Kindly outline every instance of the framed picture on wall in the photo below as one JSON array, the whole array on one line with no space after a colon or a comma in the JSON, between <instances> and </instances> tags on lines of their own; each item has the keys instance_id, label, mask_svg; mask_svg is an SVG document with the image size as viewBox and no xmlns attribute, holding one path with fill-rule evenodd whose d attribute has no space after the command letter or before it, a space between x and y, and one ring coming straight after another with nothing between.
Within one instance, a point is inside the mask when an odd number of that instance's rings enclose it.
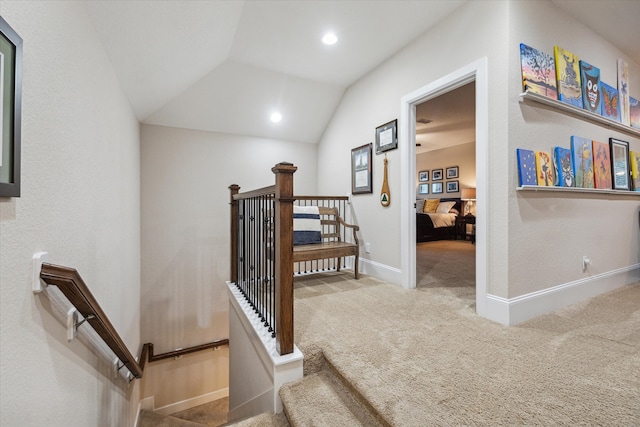
<instances>
[{"instance_id":1,"label":"framed picture on wall","mask_svg":"<svg viewBox=\"0 0 640 427\"><path fill-rule=\"evenodd\" d=\"M427 170L423 171L420 171L418 177L420 182L430 181L429 180L429 171Z\"/></svg>"},{"instance_id":2,"label":"framed picture on wall","mask_svg":"<svg viewBox=\"0 0 640 427\"><path fill-rule=\"evenodd\" d=\"M459 191L459 182L457 181L447 181L446 186L446 192L449 193L454 193Z\"/></svg>"},{"instance_id":3,"label":"framed picture on wall","mask_svg":"<svg viewBox=\"0 0 640 427\"><path fill-rule=\"evenodd\" d=\"M351 153L352 185L352 194L372 193L372 145L371 143L352 149Z\"/></svg>"},{"instance_id":4,"label":"framed picture on wall","mask_svg":"<svg viewBox=\"0 0 640 427\"><path fill-rule=\"evenodd\" d=\"M454 167L450 167L446 168L446 179L451 179L460 177L459 176L459 170L458 166L452 166Z\"/></svg>"},{"instance_id":5,"label":"framed picture on wall","mask_svg":"<svg viewBox=\"0 0 640 427\"><path fill-rule=\"evenodd\" d=\"M376 155L386 151L398 148L397 133L397 120L394 120L387 123L376 128Z\"/></svg>"},{"instance_id":6,"label":"framed picture on wall","mask_svg":"<svg viewBox=\"0 0 640 427\"><path fill-rule=\"evenodd\" d=\"M443 193L443 183L441 182L437 182L439 183L432 183L432 193L434 194Z\"/></svg>"},{"instance_id":7,"label":"framed picture on wall","mask_svg":"<svg viewBox=\"0 0 640 427\"><path fill-rule=\"evenodd\" d=\"M418 193L421 194L429 194L429 184L420 184L418 187Z\"/></svg>"},{"instance_id":8,"label":"framed picture on wall","mask_svg":"<svg viewBox=\"0 0 640 427\"><path fill-rule=\"evenodd\" d=\"M435 181L442 180L443 178L443 169L434 169L432 172L432 180Z\"/></svg>"},{"instance_id":9,"label":"framed picture on wall","mask_svg":"<svg viewBox=\"0 0 640 427\"><path fill-rule=\"evenodd\" d=\"M22 89L22 65L23 43L21 38L1 16L0 19L0 154L0 197L19 197L21 182L21 111Z\"/></svg>"},{"instance_id":10,"label":"framed picture on wall","mask_svg":"<svg viewBox=\"0 0 640 427\"><path fill-rule=\"evenodd\" d=\"M629 143L624 141L618 140L614 138L610 138L609 142L610 144L610 151L613 189L618 190L630 190L629 155Z\"/></svg>"}]
</instances>

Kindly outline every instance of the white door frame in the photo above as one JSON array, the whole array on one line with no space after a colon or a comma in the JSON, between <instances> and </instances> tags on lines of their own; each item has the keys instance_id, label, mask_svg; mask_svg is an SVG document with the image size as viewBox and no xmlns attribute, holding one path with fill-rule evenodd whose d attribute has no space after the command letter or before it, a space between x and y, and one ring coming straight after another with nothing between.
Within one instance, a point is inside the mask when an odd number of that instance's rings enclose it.
<instances>
[{"instance_id":1,"label":"white door frame","mask_svg":"<svg viewBox=\"0 0 640 427\"><path fill-rule=\"evenodd\" d=\"M399 136L399 148L401 160L401 197L401 255L402 287L409 289L416 287L416 220L415 215L416 185L416 151L415 144L416 132L415 125L416 105L443 94L475 80L476 102L476 271L476 313L487 318L487 267L488 205L488 61L485 57L402 97Z\"/></svg>"}]
</instances>

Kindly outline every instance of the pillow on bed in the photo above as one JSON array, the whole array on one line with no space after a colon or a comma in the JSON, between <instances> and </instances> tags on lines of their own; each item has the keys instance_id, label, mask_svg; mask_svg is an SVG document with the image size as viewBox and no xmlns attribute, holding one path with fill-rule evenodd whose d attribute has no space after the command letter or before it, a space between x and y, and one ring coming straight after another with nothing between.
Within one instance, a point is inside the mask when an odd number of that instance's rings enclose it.
<instances>
[{"instance_id":1,"label":"pillow on bed","mask_svg":"<svg viewBox=\"0 0 640 427\"><path fill-rule=\"evenodd\" d=\"M424 207L423 212L426 213L435 213L440 200L441 199L427 199L424 204Z\"/></svg>"},{"instance_id":2,"label":"pillow on bed","mask_svg":"<svg viewBox=\"0 0 640 427\"><path fill-rule=\"evenodd\" d=\"M437 207L435 211L437 213L449 213L455 204L455 201L450 201L446 202L440 202Z\"/></svg>"},{"instance_id":3,"label":"pillow on bed","mask_svg":"<svg viewBox=\"0 0 640 427\"><path fill-rule=\"evenodd\" d=\"M425 201L424 199L417 199L416 202L416 212L420 212L419 213L424 211L424 207Z\"/></svg>"}]
</instances>

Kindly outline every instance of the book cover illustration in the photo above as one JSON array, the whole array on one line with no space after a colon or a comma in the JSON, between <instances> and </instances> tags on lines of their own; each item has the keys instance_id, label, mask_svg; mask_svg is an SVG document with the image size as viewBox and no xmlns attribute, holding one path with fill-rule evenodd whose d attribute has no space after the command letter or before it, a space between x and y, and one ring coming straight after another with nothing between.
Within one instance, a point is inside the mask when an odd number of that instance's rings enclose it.
<instances>
[{"instance_id":1,"label":"book cover illustration","mask_svg":"<svg viewBox=\"0 0 640 427\"><path fill-rule=\"evenodd\" d=\"M629 77L628 64L621 59L617 59L618 88L620 109L620 122L626 125L630 125L630 114L629 107L630 109L629 88L628 84L629 82Z\"/></svg>"},{"instance_id":2,"label":"book cover illustration","mask_svg":"<svg viewBox=\"0 0 640 427\"><path fill-rule=\"evenodd\" d=\"M558 99L555 64L553 56L521 43L520 48L523 85L524 90L545 96L554 99Z\"/></svg>"},{"instance_id":3,"label":"book cover illustration","mask_svg":"<svg viewBox=\"0 0 640 427\"><path fill-rule=\"evenodd\" d=\"M601 114L600 74L600 69L591 65L584 61L580 60L581 83L582 87L582 97L584 109L597 114Z\"/></svg>"},{"instance_id":4,"label":"book cover illustration","mask_svg":"<svg viewBox=\"0 0 640 427\"><path fill-rule=\"evenodd\" d=\"M612 189L612 181L610 151L609 144L596 141L593 141L593 145L592 149L593 153L595 188L604 189Z\"/></svg>"},{"instance_id":5,"label":"book cover illustration","mask_svg":"<svg viewBox=\"0 0 640 427\"><path fill-rule=\"evenodd\" d=\"M632 190L640 193L640 152L634 151L630 151L630 166L632 182Z\"/></svg>"},{"instance_id":6,"label":"book cover illustration","mask_svg":"<svg viewBox=\"0 0 640 427\"><path fill-rule=\"evenodd\" d=\"M518 165L519 186L528 185L537 185L536 170L536 164L535 155L532 150L520 149L516 149Z\"/></svg>"},{"instance_id":7,"label":"book cover illustration","mask_svg":"<svg viewBox=\"0 0 640 427\"><path fill-rule=\"evenodd\" d=\"M576 136L571 136L571 143L572 161L575 178L575 186L582 188L594 188L594 175L592 149L592 141L588 139Z\"/></svg>"},{"instance_id":8,"label":"book cover illustration","mask_svg":"<svg viewBox=\"0 0 640 427\"><path fill-rule=\"evenodd\" d=\"M559 100L582 109L583 107L580 79L579 58L574 54L555 45L554 50L556 69L556 77L559 96Z\"/></svg>"},{"instance_id":9,"label":"book cover illustration","mask_svg":"<svg viewBox=\"0 0 640 427\"><path fill-rule=\"evenodd\" d=\"M605 83L601 82L602 104L602 116L618 122L620 122L620 114L619 97L618 90L609 85Z\"/></svg>"},{"instance_id":10,"label":"book cover illustration","mask_svg":"<svg viewBox=\"0 0 640 427\"><path fill-rule=\"evenodd\" d=\"M561 147L554 147L553 153L554 157L554 162L556 181L556 186L567 187L575 187L575 180L572 163L571 150Z\"/></svg>"},{"instance_id":11,"label":"book cover illustration","mask_svg":"<svg viewBox=\"0 0 640 427\"><path fill-rule=\"evenodd\" d=\"M551 156L548 152L540 151L535 151L536 164L537 182L538 186L554 186L555 179L554 176L554 168L552 162Z\"/></svg>"},{"instance_id":12,"label":"book cover illustration","mask_svg":"<svg viewBox=\"0 0 640 427\"><path fill-rule=\"evenodd\" d=\"M632 97L629 97L630 105L630 126L636 128L640 128L640 101Z\"/></svg>"}]
</instances>

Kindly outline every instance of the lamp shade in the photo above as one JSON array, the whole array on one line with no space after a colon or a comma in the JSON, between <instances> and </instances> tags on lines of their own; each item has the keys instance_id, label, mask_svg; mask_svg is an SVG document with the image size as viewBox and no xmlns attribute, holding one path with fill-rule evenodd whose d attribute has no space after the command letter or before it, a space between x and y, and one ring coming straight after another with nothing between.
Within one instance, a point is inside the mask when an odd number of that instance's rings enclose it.
<instances>
[{"instance_id":1,"label":"lamp shade","mask_svg":"<svg viewBox=\"0 0 640 427\"><path fill-rule=\"evenodd\" d=\"M461 199L464 200L475 200L476 198L476 189L474 188L466 188L461 190Z\"/></svg>"}]
</instances>

